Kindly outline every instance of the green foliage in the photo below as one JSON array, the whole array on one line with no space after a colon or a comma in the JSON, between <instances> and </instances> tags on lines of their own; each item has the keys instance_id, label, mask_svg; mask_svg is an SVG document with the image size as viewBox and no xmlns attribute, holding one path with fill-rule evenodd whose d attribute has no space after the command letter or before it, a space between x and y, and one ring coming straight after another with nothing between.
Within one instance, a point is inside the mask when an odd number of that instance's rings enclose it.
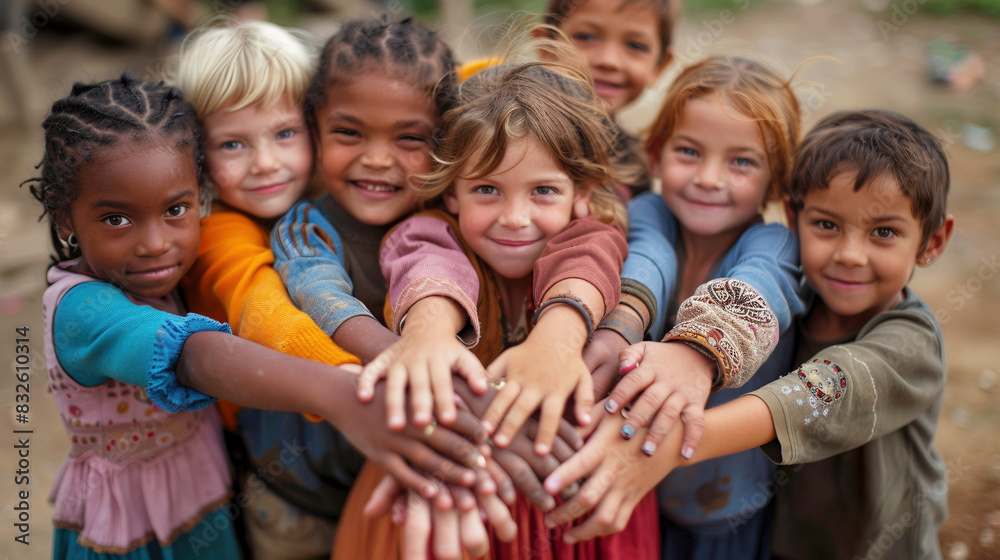
<instances>
[{"instance_id":1,"label":"green foliage","mask_svg":"<svg viewBox=\"0 0 1000 560\"><path fill-rule=\"evenodd\" d=\"M926 0L923 8L932 13L949 14L962 12L983 14L995 17L1000 17L1000 0Z\"/></svg>"}]
</instances>

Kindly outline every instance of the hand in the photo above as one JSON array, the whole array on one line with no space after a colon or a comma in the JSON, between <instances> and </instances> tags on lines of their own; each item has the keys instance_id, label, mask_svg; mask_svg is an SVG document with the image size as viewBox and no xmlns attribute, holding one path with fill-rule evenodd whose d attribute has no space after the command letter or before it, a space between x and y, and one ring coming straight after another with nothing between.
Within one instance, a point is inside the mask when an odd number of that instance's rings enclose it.
<instances>
[{"instance_id":1,"label":"hand","mask_svg":"<svg viewBox=\"0 0 1000 560\"><path fill-rule=\"evenodd\" d=\"M572 394L575 400L575 415L581 425L589 425L593 398L592 383L589 369L583 361L582 350L586 342L586 331L578 312L566 305L556 305L546 310L526 341L502 353L486 370L491 380L505 380L505 384L482 417L484 428L493 435L493 441L499 448L508 445L525 421L536 409L541 408L541 416L535 446L535 454L542 455L549 453L568 397ZM571 328L573 319L580 324L580 329Z\"/></svg>"},{"instance_id":2,"label":"hand","mask_svg":"<svg viewBox=\"0 0 1000 560\"><path fill-rule=\"evenodd\" d=\"M623 376L605 402L605 409L610 413L616 413L624 405L639 395L627 413L627 419L622 429L622 437L632 438L638 428L649 427L641 450L648 455L653 454L678 417L684 422L684 437L681 450L684 456L690 458L700 442L704 428L704 411L715 373L715 363L683 342L643 342L624 349L619 355Z\"/></svg>"},{"instance_id":3,"label":"hand","mask_svg":"<svg viewBox=\"0 0 1000 560\"><path fill-rule=\"evenodd\" d=\"M583 358L584 362L590 370L594 386L595 400L602 400L613 387L619 376L620 367L619 358L619 353L630 345L628 341L616 331L602 328L595 331L591 341L583 351Z\"/></svg>"},{"instance_id":4,"label":"hand","mask_svg":"<svg viewBox=\"0 0 1000 560\"><path fill-rule=\"evenodd\" d=\"M390 431L381 420L384 416L385 402L381 397L384 387L378 386L372 403L363 404L353 399L343 399L339 406L324 417L337 420L334 424L360 452L398 479L403 486L416 491L426 498L434 497L439 489L431 479L417 471L432 473L433 477L462 486L472 486L476 480L474 469L482 468L485 458L478 448L466 438L445 426L438 425L429 430L408 425L401 433ZM473 432L479 428L479 419L467 411L460 411L452 426L464 433Z\"/></svg>"},{"instance_id":5,"label":"hand","mask_svg":"<svg viewBox=\"0 0 1000 560\"><path fill-rule=\"evenodd\" d=\"M679 463L680 457L676 452L680 434L678 429L673 432L673 454L666 446L651 460L641 452L638 441L623 440L619 435L625 420L618 414L602 416L594 433L581 450L555 470L543 483L548 493L555 495L586 479L577 493L546 516L546 525L552 527L570 522L593 510L593 514L580 525L570 528L564 535L565 542L571 543L621 531L626 525L636 505L650 491Z\"/></svg>"},{"instance_id":6,"label":"hand","mask_svg":"<svg viewBox=\"0 0 1000 560\"><path fill-rule=\"evenodd\" d=\"M488 388L484 369L478 358L455 337L467 320L465 313L457 303L445 297L431 296L414 303L410 308L403 324L402 336L397 342L380 354L364 368L358 387L358 397L363 402L370 402L373 397L374 386L384 376L387 380L387 408L389 429L400 430L406 425L405 394L409 385L413 423L419 427L428 426L432 420L432 402L436 404L438 421L449 426L456 417L451 375L457 374L465 378L473 391L481 394Z\"/></svg>"}]
</instances>

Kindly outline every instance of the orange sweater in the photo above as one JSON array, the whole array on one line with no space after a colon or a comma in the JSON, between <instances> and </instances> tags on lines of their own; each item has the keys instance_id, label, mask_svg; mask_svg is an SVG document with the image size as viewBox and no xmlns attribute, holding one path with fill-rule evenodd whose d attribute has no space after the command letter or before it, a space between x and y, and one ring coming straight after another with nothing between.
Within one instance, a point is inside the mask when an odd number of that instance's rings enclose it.
<instances>
[{"instance_id":1,"label":"orange sweater","mask_svg":"<svg viewBox=\"0 0 1000 560\"><path fill-rule=\"evenodd\" d=\"M279 275L272 267L274 260L268 231L248 216L236 211L226 209L216 211L201 220L201 240L197 260L181 284L189 310L230 324L234 333L241 337L286 354L334 365L359 362L355 357L335 345L310 317L298 309L291 300ZM242 408L231 403L221 402L223 418L227 428L236 429L235 415Z\"/></svg>"}]
</instances>

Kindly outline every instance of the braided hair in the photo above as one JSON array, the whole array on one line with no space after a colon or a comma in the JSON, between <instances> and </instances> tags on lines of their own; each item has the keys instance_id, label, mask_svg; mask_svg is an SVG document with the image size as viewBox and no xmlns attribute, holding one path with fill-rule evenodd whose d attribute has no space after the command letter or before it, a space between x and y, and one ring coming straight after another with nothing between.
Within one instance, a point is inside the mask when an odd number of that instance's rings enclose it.
<instances>
[{"instance_id":1,"label":"braided hair","mask_svg":"<svg viewBox=\"0 0 1000 560\"><path fill-rule=\"evenodd\" d=\"M45 207L42 216L49 214L53 244L57 253L57 261L79 256L79 249L61 247L57 226L69 216L71 206L77 195L76 176L80 165L92 161L97 154L123 144L158 139L175 142L176 146L190 149L194 158L203 204L209 200L197 117L178 89L138 79L124 71L120 78L92 84L76 83L68 96L55 102L43 125L45 132L45 150L42 160L35 168L41 170L41 176L26 180L21 185L28 184L32 195Z\"/></svg>"},{"instance_id":2,"label":"braided hair","mask_svg":"<svg viewBox=\"0 0 1000 560\"><path fill-rule=\"evenodd\" d=\"M315 117L326 101L329 89L345 82L365 71L391 72L395 77L415 83L434 103L439 117L455 104L457 86L458 82L451 50L437 34L409 18L394 23L386 16L375 18L364 18L347 21L325 45L320 56L319 65L306 93L304 112L310 128L315 132L319 127Z\"/></svg>"}]
</instances>

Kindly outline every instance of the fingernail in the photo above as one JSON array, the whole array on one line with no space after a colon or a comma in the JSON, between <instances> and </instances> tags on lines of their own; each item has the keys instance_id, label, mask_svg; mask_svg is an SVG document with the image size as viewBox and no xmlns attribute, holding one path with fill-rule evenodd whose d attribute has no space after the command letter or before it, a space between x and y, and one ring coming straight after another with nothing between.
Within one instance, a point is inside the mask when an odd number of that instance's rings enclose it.
<instances>
[{"instance_id":1,"label":"fingernail","mask_svg":"<svg viewBox=\"0 0 1000 560\"><path fill-rule=\"evenodd\" d=\"M544 518L544 524L548 529L552 529L556 527L556 523L547 516L545 517Z\"/></svg>"},{"instance_id":2,"label":"fingernail","mask_svg":"<svg viewBox=\"0 0 1000 560\"><path fill-rule=\"evenodd\" d=\"M437 487L432 484L428 484L424 486L422 494L425 499L429 499L434 497L437 492Z\"/></svg>"},{"instance_id":3,"label":"fingernail","mask_svg":"<svg viewBox=\"0 0 1000 560\"><path fill-rule=\"evenodd\" d=\"M560 498L565 501L571 499L579 490L579 484L575 482L567 487L559 494Z\"/></svg>"},{"instance_id":4,"label":"fingernail","mask_svg":"<svg viewBox=\"0 0 1000 560\"><path fill-rule=\"evenodd\" d=\"M494 437L494 442L497 447L505 447L509 443L508 438L504 435L501 434Z\"/></svg>"},{"instance_id":5,"label":"fingernail","mask_svg":"<svg viewBox=\"0 0 1000 560\"><path fill-rule=\"evenodd\" d=\"M692 458L693 454L693 448L690 446L686 446L682 449L681 454L684 458L689 460Z\"/></svg>"},{"instance_id":6,"label":"fingernail","mask_svg":"<svg viewBox=\"0 0 1000 560\"><path fill-rule=\"evenodd\" d=\"M553 474L546 478L543 483L543 488L550 494L554 495L557 491L562 485L562 479L557 475Z\"/></svg>"},{"instance_id":7,"label":"fingernail","mask_svg":"<svg viewBox=\"0 0 1000 560\"><path fill-rule=\"evenodd\" d=\"M620 374L624 375L633 370L637 367L637 363L633 364L626 360L620 363Z\"/></svg>"},{"instance_id":8,"label":"fingernail","mask_svg":"<svg viewBox=\"0 0 1000 560\"><path fill-rule=\"evenodd\" d=\"M540 456L544 456L549 453L549 449L548 445L544 444L535 444L535 451L536 455Z\"/></svg>"},{"instance_id":9,"label":"fingernail","mask_svg":"<svg viewBox=\"0 0 1000 560\"><path fill-rule=\"evenodd\" d=\"M657 448L656 444L647 441L643 445L641 449L643 453L650 456L654 454Z\"/></svg>"},{"instance_id":10,"label":"fingernail","mask_svg":"<svg viewBox=\"0 0 1000 560\"><path fill-rule=\"evenodd\" d=\"M591 422L591 418L590 414L585 412L581 416L582 421L583 425L589 425Z\"/></svg>"},{"instance_id":11,"label":"fingernail","mask_svg":"<svg viewBox=\"0 0 1000 560\"><path fill-rule=\"evenodd\" d=\"M429 424L431 419L429 414L424 412L419 412L414 415L414 423L418 425L425 425Z\"/></svg>"},{"instance_id":12,"label":"fingernail","mask_svg":"<svg viewBox=\"0 0 1000 560\"><path fill-rule=\"evenodd\" d=\"M478 468L482 469L486 468L486 459L483 455L479 455L476 459L475 463L477 467Z\"/></svg>"},{"instance_id":13,"label":"fingernail","mask_svg":"<svg viewBox=\"0 0 1000 560\"><path fill-rule=\"evenodd\" d=\"M483 428L487 433L492 434L494 428L491 422L487 421L482 421L482 423L481 424Z\"/></svg>"},{"instance_id":14,"label":"fingernail","mask_svg":"<svg viewBox=\"0 0 1000 560\"><path fill-rule=\"evenodd\" d=\"M392 416L389 421L390 427L400 427L405 425L405 419L399 416Z\"/></svg>"},{"instance_id":15,"label":"fingernail","mask_svg":"<svg viewBox=\"0 0 1000 560\"><path fill-rule=\"evenodd\" d=\"M566 544L572 545L576 543L577 542L576 538L568 534L566 534L563 539Z\"/></svg>"},{"instance_id":16,"label":"fingernail","mask_svg":"<svg viewBox=\"0 0 1000 560\"><path fill-rule=\"evenodd\" d=\"M631 439L635 432L635 428L630 425L626 425L622 427L622 437L627 440Z\"/></svg>"},{"instance_id":17,"label":"fingernail","mask_svg":"<svg viewBox=\"0 0 1000 560\"><path fill-rule=\"evenodd\" d=\"M604 407L607 412L613 414L618 410L618 404L613 400L610 399L605 402Z\"/></svg>"}]
</instances>

